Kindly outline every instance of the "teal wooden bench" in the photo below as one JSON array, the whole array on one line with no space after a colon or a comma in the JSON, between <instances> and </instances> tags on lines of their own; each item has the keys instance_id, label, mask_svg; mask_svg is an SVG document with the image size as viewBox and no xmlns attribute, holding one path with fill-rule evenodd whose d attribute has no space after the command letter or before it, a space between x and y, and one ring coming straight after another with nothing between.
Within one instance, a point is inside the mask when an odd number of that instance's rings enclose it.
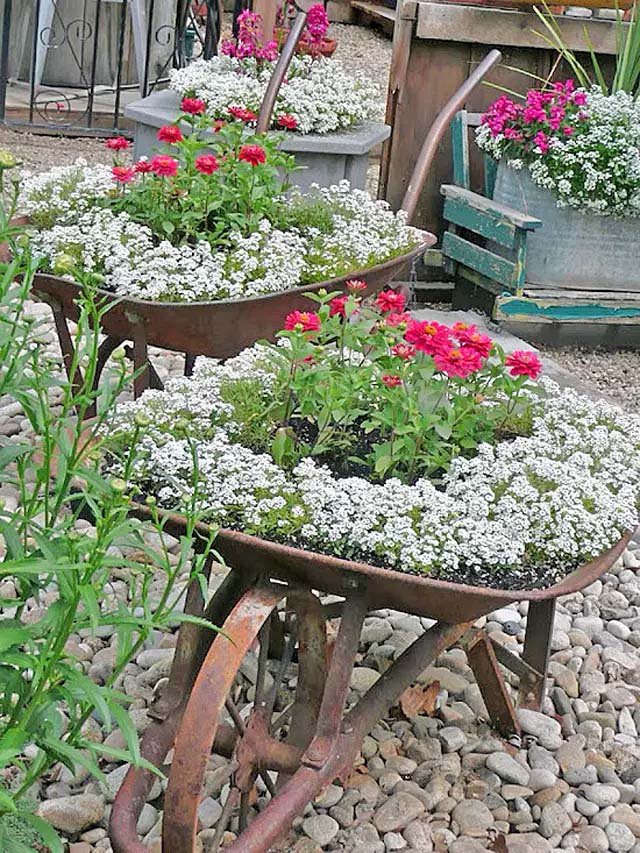
<instances>
[{"instance_id":1,"label":"teal wooden bench","mask_svg":"<svg viewBox=\"0 0 640 853\"><path fill-rule=\"evenodd\" d=\"M542 226L542 222L517 210L496 203L492 200L497 164L489 155L484 155L483 170L483 195L471 190L470 161L470 140L481 119L481 114L460 110L451 123L454 184L443 185L445 230L441 250L443 268L456 282L453 299L454 308L480 307L498 321L552 324L640 324L640 294L574 290L527 285L525 278L527 235Z\"/></svg>"}]
</instances>

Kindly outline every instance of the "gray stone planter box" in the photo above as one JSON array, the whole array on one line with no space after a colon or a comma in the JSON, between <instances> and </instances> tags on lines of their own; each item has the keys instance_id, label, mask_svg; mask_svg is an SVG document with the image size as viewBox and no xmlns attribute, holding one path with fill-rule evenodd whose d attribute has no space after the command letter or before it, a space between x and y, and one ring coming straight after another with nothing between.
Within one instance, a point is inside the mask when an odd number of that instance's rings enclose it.
<instances>
[{"instance_id":1,"label":"gray stone planter box","mask_svg":"<svg viewBox=\"0 0 640 853\"><path fill-rule=\"evenodd\" d=\"M340 132L308 135L288 133L282 145L283 150L294 155L298 166L302 168L291 175L291 182L305 191L313 182L327 187L347 178L353 188L365 189L367 168L371 150L389 136L391 127L379 122L366 122ZM146 98L131 104L125 108L125 116L135 122L135 135L134 156L137 158L154 154L159 146L156 136L157 128L175 121L179 108L180 99L176 92L170 90L156 91Z\"/></svg>"},{"instance_id":2,"label":"gray stone planter box","mask_svg":"<svg viewBox=\"0 0 640 853\"><path fill-rule=\"evenodd\" d=\"M638 241L640 237L640 218L632 217L619 219L580 212L572 208L559 208L553 193L534 184L527 169L516 171L500 162L494 193L495 201L540 219L543 224L541 228L528 234L525 276L527 284L598 291L640 291L640 265L638 261Z\"/></svg>"}]
</instances>

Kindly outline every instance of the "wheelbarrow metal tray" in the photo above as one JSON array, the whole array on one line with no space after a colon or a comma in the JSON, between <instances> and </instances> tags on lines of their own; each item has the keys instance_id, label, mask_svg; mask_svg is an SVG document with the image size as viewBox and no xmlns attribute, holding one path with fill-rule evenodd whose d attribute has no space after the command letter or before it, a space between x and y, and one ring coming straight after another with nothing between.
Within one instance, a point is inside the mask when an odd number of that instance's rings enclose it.
<instances>
[{"instance_id":1,"label":"wheelbarrow metal tray","mask_svg":"<svg viewBox=\"0 0 640 853\"><path fill-rule=\"evenodd\" d=\"M305 294L323 289L343 290L348 280L361 278L367 281L367 295L376 292L405 270L413 260L435 243L435 235L423 232L423 242L402 255L367 269L355 271L337 278L277 293L238 299L185 303L148 301L119 297L108 291L98 290L98 294L113 305L101 318L101 328L107 336L126 339L131 338L133 326L143 324L146 344L171 350L218 358L232 357L261 339L273 339L277 331L282 328L286 314L296 310L313 310L313 303ZM76 301L80 288L78 284L53 275L40 274L35 277L34 293L44 299L52 299L60 304L66 317L76 322L79 313Z\"/></svg>"},{"instance_id":2,"label":"wheelbarrow metal tray","mask_svg":"<svg viewBox=\"0 0 640 853\"><path fill-rule=\"evenodd\" d=\"M278 543L233 530L221 529L215 541L215 549L233 569L249 575L258 570L274 579L333 594L347 596L359 587L366 590L368 610L388 608L452 624L472 621L514 601L548 601L578 591L592 583L611 567L627 546L632 534L628 532L608 551L579 567L560 581L544 589L506 590L460 584L373 566ZM172 515L170 527L175 530L184 529L184 519ZM209 532L207 525L202 525L202 532ZM144 517L147 511L139 513Z\"/></svg>"}]
</instances>

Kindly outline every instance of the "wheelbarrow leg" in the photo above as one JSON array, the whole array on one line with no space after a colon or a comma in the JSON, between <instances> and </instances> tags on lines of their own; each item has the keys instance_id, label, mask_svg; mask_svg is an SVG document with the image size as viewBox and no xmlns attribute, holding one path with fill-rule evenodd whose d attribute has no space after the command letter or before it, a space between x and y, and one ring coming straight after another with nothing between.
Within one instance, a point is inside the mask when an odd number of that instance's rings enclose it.
<instances>
[{"instance_id":1,"label":"wheelbarrow leg","mask_svg":"<svg viewBox=\"0 0 640 853\"><path fill-rule=\"evenodd\" d=\"M540 601L530 601L527 619L524 647L522 658L536 673L538 677L521 686L519 697L519 704L523 707L533 710L540 710L546 691L546 678L555 614L555 599L547 599Z\"/></svg>"},{"instance_id":2,"label":"wheelbarrow leg","mask_svg":"<svg viewBox=\"0 0 640 853\"><path fill-rule=\"evenodd\" d=\"M512 700L511 700L491 641L482 630L470 644L467 649L468 660L474 674L492 723L503 736L508 737L515 734L519 734L520 730Z\"/></svg>"}]
</instances>

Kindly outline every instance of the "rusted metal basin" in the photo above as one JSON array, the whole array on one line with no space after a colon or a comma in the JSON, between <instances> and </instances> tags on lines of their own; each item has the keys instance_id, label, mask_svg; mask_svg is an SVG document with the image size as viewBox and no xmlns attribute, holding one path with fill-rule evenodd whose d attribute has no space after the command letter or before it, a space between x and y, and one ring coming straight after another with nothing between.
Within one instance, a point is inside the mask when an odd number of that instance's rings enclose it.
<instances>
[{"instance_id":1,"label":"rusted metal basin","mask_svg":"<svg viewBox=\"0 0 640 853\"><path fill-rule=\"evenodd\" d=\"M216 539L214 547L232 569L249 574L257 569L274 579L295 583L327 593L347 596L359 587L366 590L368 610L388 608L452 624L469 622L516 601L540 602L578 591L592 583L608 570L622 553L633 535L629 531L609 550L595 559L583 564L559 582L545 589L505 590L459 584L372 566L273 542L236 531L221 529ZM169 529L184 529L184 518L172 515ZM146 517L147 509L141 508L139 515ZM202 532L207 531L207 525L201 525Z\"/></svg>"},{"instance_id":2,"label":"rusted metal basin","mask_svg":"<svg viewBox=\"0 0 640 853\"><path fill-rule=\"evenodd\" d=\"M183 353L219 358L231 357L262 339L272 339L282 327L285 315L294 310L311 310L314 304L304 295L324 288L331 290L344 290L346 281L353 279L364 279L368 285L365 295L375 293L407 269L410 263L436 242L436 237L428 232L421 232L424 241L410 251L387 262L340 277L278 293L248 298L189 303L166 303L117 297L111 292L98 290L98 295L113 306L101 318L102 329L108 337L131 339L134 328L143 327L146 344ZM80 290L77 284L53 275L40 274L35 277L33 289L37 297L57 302L68 319L77 320L79 311L75 301Z\"/></svg>"}]
</instances>

